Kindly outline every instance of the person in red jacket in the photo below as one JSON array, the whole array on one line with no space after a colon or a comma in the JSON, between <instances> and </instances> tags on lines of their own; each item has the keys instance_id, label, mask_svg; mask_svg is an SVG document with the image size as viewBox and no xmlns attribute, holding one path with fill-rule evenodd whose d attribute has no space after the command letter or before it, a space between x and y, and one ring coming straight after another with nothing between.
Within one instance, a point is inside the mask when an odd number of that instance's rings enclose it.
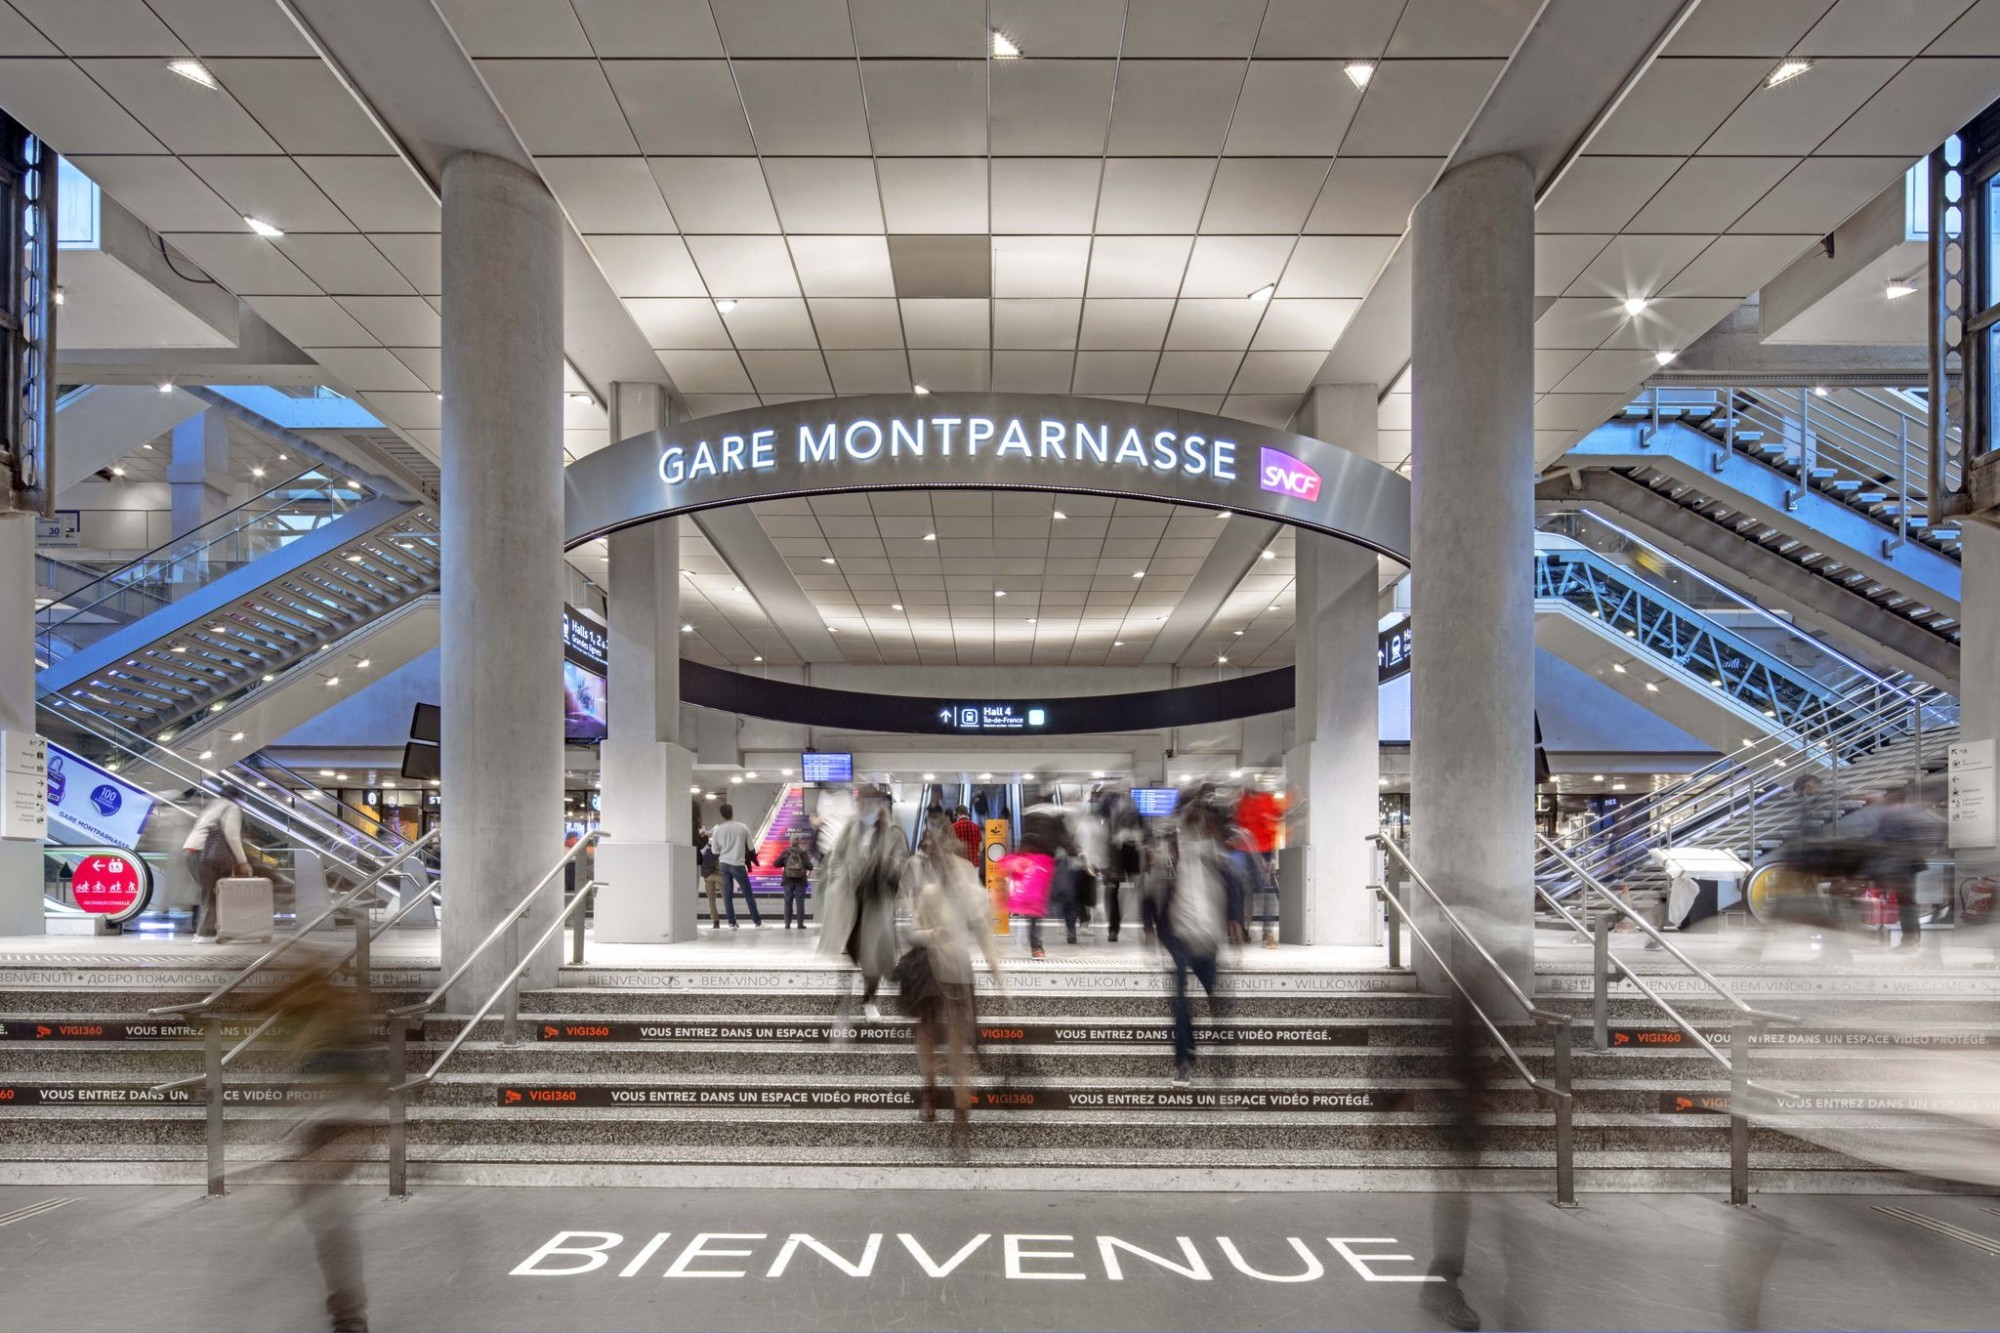
<instances>
[{"instance_id":1,"label":"person in red jacket","mask_svg":"<svg viewBox=\"0 0 2000 1333\"><path fill-rule=\"evenodd\" d=\"M967 807L961 806L955 810L951 827L958 840L967 859L978 865L981 860L984 835L981 825L973 819Z\"/></svg>"}]
</instances>

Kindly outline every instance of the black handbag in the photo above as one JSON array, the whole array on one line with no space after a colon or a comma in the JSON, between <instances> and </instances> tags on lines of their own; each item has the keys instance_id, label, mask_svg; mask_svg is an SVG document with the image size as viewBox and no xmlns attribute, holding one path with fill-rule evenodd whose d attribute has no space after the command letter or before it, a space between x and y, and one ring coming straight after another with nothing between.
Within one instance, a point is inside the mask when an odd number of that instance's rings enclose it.
<instances>
[{"instance_id":1,"label":"black handbag","mask_svg":"<svg viewBox=\"0 0 2000 1333\"><path fill-rule=\"evenodd\" d=\"M939 992L931 961L929 947L916 943L903 953L896 963L893 974L898 987L898 1006L907 1017L918 1017L936 1000Z\"/></svg>"}]
</instances>

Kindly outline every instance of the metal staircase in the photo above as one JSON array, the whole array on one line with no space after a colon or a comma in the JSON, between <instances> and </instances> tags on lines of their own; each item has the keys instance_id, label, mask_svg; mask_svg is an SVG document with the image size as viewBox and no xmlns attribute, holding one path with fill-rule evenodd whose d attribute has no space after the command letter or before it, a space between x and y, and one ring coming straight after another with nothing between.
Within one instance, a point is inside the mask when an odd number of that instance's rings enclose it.
<instances>
[{"instance_id":1,"label":"metal staircase","mask_svg":"<svg viewBox=\"0 0 2000 1333\"><path fill-rule=\"evenodd\" d=\"M1773 588L1783 588L1789 601L1882 644L1938 684L1954 684L1958 675L1960 529L1931 521L1925 489L1924 422L1884 394L1841 388L1822 398L1813 390L1655 388L1580 443L1562 462L1569 475L1547 477L1537 492L1543 502L1608 507L1708 561Z\"/></svg>"},{"instance_id":2,"label":"metal staircase","mask_svg":"<svg viewBox=\"0 0 2000 1333\"><path fill-rule=\"evenodd\" d=\"M436 519L430 509L309 472L40 610L37 617L38 692L46 704L91 710L134 732L163 741L196 715L222 711L377 618L437 589L441 577Z\"/></svg>"}]
</instances>

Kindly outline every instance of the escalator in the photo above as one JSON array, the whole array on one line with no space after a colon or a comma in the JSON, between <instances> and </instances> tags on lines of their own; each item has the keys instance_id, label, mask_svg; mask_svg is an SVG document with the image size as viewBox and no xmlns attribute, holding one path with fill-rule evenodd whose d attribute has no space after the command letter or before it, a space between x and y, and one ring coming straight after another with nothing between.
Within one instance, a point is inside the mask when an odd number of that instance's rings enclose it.
<instances>
[{"instance_id":1,"label":"escalator","mask_svg":"<svg viewBox=\"0 0 2000 1333\"><path fill-rule=\"evenodd\" d=\"M1751 581L1777 603L1835 633L1854 635L1934 685L1954 690L1959 672L1960 530L1955 522L1932 521L1926 486L1927 423L1886 391L1828 390L1656 388L1580 442L1537 488L1541 503L1613 513L1711 574Z\"/></svg>"}]
</instances>

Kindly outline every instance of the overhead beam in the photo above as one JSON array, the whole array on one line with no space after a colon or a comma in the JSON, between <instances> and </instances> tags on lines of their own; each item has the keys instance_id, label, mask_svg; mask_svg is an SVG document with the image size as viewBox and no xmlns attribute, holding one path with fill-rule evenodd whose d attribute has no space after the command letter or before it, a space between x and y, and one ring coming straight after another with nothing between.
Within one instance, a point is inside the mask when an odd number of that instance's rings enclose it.
<instances>
[{"instance_id":1,"label":"overhead beam","mask_svg":"<svg viewBox=\"0 0 2000 1333\"><path fill-rule=\"evenodd\" d=\"M1773 343L1763 341L1770 320L1762 314L1760 299L1753 297L1683 351L1670 368L1649 378L1648 385L1756 385L1801 387L1843 383L1883 386L1922 387L1928 382L1928 355L1925 346Z\"/></svg>"}]
</instances>

